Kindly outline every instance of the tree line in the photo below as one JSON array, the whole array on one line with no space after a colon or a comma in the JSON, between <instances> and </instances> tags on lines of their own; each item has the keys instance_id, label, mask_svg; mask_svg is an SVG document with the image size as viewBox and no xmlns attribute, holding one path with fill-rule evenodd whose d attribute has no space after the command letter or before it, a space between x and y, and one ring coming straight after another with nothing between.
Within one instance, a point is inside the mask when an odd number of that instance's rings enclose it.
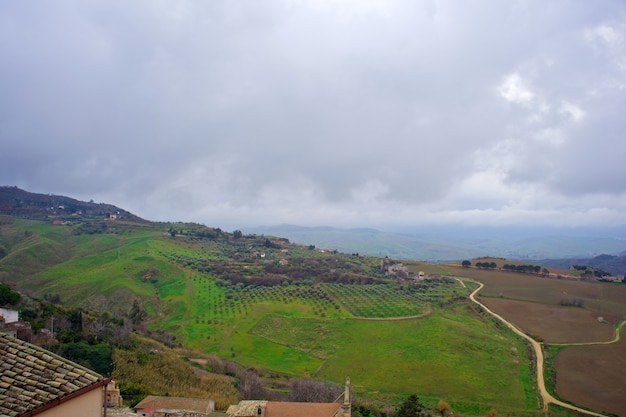
<instances>
[{"instance_id":1,"label":"tree line","mask_svg":"<svg viewBox=\"0 0 626 417\"><path fill-rule=\"evenodd\" d=\"M504 264L501 268L502 270L515 272L526 273L532 273L539 274L540 272L545 276L549 275L549 270L538 265L528 264L524 265ZM499 268L495 262L479 262L481 261L475 263L475 267L485 269L494 269ZM468 260L462 261L462 266L466 268L472 266L472 262Z\"/></svg>"}]
</instances>

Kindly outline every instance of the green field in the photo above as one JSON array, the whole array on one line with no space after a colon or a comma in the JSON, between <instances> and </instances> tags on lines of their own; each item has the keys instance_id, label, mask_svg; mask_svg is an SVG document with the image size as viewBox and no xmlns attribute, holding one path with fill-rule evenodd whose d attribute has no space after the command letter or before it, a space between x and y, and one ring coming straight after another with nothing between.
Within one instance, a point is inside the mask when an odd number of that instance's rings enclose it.
<instances>
[{"instance_id":1,"label":"green field","mask_svg":"<svg viewBox=\"0 0 626 417\"><path fill-rule=\"evenodd\" d=\"M350 376L357 397L395 403L415 392L431 407L441 398L450 403L457 414L484 415L490 408L497 408L501 414L535 415L536 404L525 343L511 333L475 311L466 297L470 291L455 280L446 279L409 285L389 279L377 271L378 260L340 254L324 253L280 242L283 247L264 246L264 238L250 238L239 241L172 237L157 227L132 227L115 234L75 234L72 227L47 225L41 222L17 221L2 225L0 240L8 249L8 255L0 261L2 281L12 282L40 297L56 293L66 306L118 310L128 309L133 298L139 299L149 315L149 328L174 334L181 344L204 354L213 353L242 365L291 376L309 376L341 383ZM277 266L280 258L289 258L289 267ZM262 250L264 259L255 255Z\"/></svg>"}]
</instances>

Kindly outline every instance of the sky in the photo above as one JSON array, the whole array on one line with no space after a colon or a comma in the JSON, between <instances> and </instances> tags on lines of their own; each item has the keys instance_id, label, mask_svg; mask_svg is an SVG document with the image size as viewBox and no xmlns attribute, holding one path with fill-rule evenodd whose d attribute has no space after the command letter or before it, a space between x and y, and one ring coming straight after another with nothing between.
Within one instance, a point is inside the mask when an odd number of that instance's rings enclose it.
<instances>
[{"instance_id":1,"label":"sky","mask_svg":"<svg viewBox=\"0 0 626 417\"><path fill-rule=\"evenodd\" d=\"M424 225L609 227L626 225L626 3L621 0L586 1L414 0L219 0L209 1L115 0L35 1L0 1L0 185L14 185L26 190L113 204L151 221L191 221L224 228L287 223L308 226L397 228Z\"/></svg>"}]
</instances>

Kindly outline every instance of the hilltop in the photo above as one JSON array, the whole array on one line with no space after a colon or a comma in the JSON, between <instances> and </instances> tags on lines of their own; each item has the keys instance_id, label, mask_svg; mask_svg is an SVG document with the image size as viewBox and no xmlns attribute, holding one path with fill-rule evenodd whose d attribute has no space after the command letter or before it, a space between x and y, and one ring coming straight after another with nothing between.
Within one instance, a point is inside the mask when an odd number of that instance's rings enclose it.
<instances>
[{"instance_id":1,"label":"hilltop","mask_svg":"<svg viewBox=\"0 0 626 417\"><path fill-rule=\"evenodd\" d=\"M66 220L75 220L76 218L91 219L119 218L135 222L146 222L143 219L125 210L110 204L89 202L85 202L68 197L51 194L44 194L32 193L13 186L0 186L0 214L10 215L20 217L43 220L49 219Z\"/></svg>"},{"instance_id":2,"label":"hilltop","mask_svg":"<svg viewBox=\"0 0 626 417\"><path fill-rule=\"evenodd\" d=\"M608 255L604 254L591 258L580 258L558 259L543 260L537 263L547 267L566 269L577 266L586 266L602 270L615 275L626 275L626 256Z\"/></svg>"}]
</instances>

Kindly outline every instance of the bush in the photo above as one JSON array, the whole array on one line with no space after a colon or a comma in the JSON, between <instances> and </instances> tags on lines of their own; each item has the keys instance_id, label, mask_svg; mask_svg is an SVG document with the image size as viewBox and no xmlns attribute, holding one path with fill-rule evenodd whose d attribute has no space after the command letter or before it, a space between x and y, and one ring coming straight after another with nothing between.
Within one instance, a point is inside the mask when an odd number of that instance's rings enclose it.
<instances>
[{"instance_id":1,"label":"bush","mask_svg":"<svg viewBox=\"0 0 626 417\"><path fill-rule=\"evenodd\" d=\"M103 375L109 375L113 372L112 355L112 348L107 345L89 345L83 342L78 343L69 343L60 345L59 349L57 353L62 356L95 371Z\"/></svg>"},{"instance_id":2,"label":"bush","mask_svg":"<svg viewBox=\"0 0 626 417\"><path fill-rule=\"evenodd\" d=\"M118 384L119 390L120 388L120 393L123 398L125 403L130 407L134 407L138 403L148 396L153 394L150 389L146 386L142 384L128 383L122 382Z\"/></svg>"},{"instance_id":3,"label":"bush","mask_svg":"<svg viewBox=\"0 0 626 417\"><path fill-rule=\"evenodd\" d=\"M11 288L4 284L0 284L0 305L14 305L20 302L21 297L20 293L12 290Z\"/></svg>"}]
</instances>

